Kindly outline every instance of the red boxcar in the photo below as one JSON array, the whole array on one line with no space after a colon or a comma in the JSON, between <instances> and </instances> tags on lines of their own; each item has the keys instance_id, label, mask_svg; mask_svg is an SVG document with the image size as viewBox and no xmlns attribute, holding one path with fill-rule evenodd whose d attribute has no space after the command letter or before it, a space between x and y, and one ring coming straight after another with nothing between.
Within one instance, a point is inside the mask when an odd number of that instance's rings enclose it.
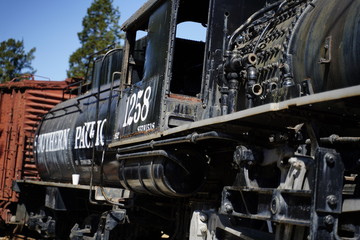
<instances>
[{"instance_id":1,"label":"red boxcar","mask_svg":"<svg viewBox=\"0 0 360 240\"><path fill-rule=\"evenodd\" d=\"M26 179L36 180L39 179L33 156L32 145L34 134L38 123L42 116L58 103L73 96L68 91L74 82L73 78L62 81L49 81L27 80L14 81L2 84L0 84L0 222L9 222L11 217L11 211L12 203L17 202L17 193L12 190L13 180Z\"/></svg>"}]
</instances>

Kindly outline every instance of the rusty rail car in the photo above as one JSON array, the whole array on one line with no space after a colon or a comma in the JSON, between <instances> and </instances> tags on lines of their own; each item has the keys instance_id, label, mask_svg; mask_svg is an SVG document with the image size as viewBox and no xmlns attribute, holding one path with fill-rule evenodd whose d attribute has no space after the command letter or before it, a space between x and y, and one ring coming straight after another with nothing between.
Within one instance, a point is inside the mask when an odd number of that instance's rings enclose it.
<instances>
[{"instance_id":1,"label":"rusty rail car","mask_svg":"<svg viewBox=\"0 0 360 240\"><path fill-rule=\"evenodd\" d=\"M73 82L72 78L64 81L41 81L27 78L0 84L0 217L1 221L6 223L10 222L14 213L13 209L18 200L18 194L13 189L13 180L40 180L33 154L33 144L35 131L44 114L48 113L54 106L63 101L72 97L73 95L69 93L69 87Z\"/></svg>"}]
</instances>

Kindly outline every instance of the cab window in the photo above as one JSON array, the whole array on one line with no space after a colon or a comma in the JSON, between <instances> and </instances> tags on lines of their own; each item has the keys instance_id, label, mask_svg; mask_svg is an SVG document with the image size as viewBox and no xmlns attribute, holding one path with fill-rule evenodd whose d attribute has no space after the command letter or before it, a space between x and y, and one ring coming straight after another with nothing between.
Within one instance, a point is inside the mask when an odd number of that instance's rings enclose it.
<instances>
[{"instance_id":1,"label":"cab window","mask_svg":"<svg viewBox=\"0 0 360 240\"><path fill-rule=\"evenodd\" d=\"M149 81L155 77L164 76L167 64L168 45L171 20L171 13L172 1L165 1L160 5L145 19L141 19L137 22L131 23L135 26L134 28L126 29L126 46L125 53L128 59L123 69L127 69L125 88L135 84L140 81Z\"/></svg>"},{"instance_id":2,"label":"cab window","mask_svg":"<svg viewBox=\"0 0 360 240\"><path fill-rule=\"evenodd\" d=\"M205 47L205 39L206 37L208 12L207 12L209 1L207 0L200 0L198 1L180 1L180 4L177 17L176 36L173 49L173 56L172 77L170 87L170 92L176 94L181 94L196 97L201 92L201 87L203 67Z\"/></svg>"}]
</instances>

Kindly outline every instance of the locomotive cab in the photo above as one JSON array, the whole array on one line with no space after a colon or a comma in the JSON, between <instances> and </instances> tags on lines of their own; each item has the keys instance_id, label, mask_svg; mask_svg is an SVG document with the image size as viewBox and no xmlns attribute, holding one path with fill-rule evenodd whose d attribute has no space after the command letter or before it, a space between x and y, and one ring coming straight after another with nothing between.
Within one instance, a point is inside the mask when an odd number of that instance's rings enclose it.
<instances>
[{"instance_id":1,"label":"locomotive cab","mask_svg":"<svg viewBox=\"0 0 360 240\"><path fill-rule=\"evenodd\" d=\"M224 44L226 40L222 33L234 31L238 25L248 17L248 13L264 5L265 0L258 0L251 3L240 2L236 0L204 0L198 1L159 0L148 2L122 26L126 34L121 86L115 131L113 137L112 147L132 142L133 137L140 137L144 140L155 137L158 132L185 124L220 115L219 100L220 96L217 84L219 72L214 71L214 66L220 65L223 60ZM179 26L186 22L195 23L202 26L207 38L200 41L178 37ZM243 5L243 13L239 16L236 5Z\"/></svg>"},{"instance_id":2,"label":"locomotive cab","mask_svg":"<svg viewBox=\"0 0 360 240\"><path fill-rule=\"evenodd\" d=\"M158 1L152 1L139 10L143 13L134 15L133 20L129 20L123 27L126 32L124 55L124 60L122 68L122 80L120 90L116 124L117 124L114 136L115 141L135 135L136 136L158 130L160 125L160 118L158 113L162 111L162 92L165 78L166 66L170 32L164 29L170 29L170 22L172 10L172 6L170 1L166 1L160 5Z\"/></svg>"}]
</instances>

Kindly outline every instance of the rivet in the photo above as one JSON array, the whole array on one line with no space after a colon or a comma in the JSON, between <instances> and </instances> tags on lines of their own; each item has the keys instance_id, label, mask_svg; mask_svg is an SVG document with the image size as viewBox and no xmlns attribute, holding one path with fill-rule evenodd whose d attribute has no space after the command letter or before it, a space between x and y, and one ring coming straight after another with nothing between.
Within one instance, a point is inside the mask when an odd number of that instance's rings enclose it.
<instances>
[{"instance_id":1,"label":"rivet","mask_svg":"<svg viewBox=\"0 0 360 240\"><path fill-rule=\"evenodd\" d=\"M326 217L325 215L324 221L326 225L331 226L334 224L335 220L333 216L329 215L327 215Z\"/></svg>"},{"instance_id":2,"label":"rivet","mask_svg":"<svg viewBox=\"0 0 360 240\"><path fill-rule=\"evenodd\" d=\"M233 208L231 204L230 203L226 203L224 207L226 212L229 214L233 212Z\"/></svg>"},{"instance_id":3,"label":"rivet","mask_svg":"<svg viewBox=\"0 0 360 240\"><path fill-rule=\"evenodd\" d=\"M202 222L206 222L208 219L208 218L207 214L203 213L200 213L199 216L200 221Z\"/></svg>"},{"instance_id":4,"label":"rivet","mask_svg":"<svg viewBox=\"0 0 360 240\"><path fill-rule=\"evenodd\" d=\"M336 196L334 195L328 195L326 199L327 202L329 206L333 207L336 206L338 201Z\"/></svg>"},{"instance_id":5,"label":"rivet","mask_svg":"<svg viewBox=\"0 0 360 240\"><path fill-rule=\"evenodd\" d=\"M334 166L335 161L335 157L334 155L330 153L326 153L324 157L328 165L332 166L333 164Z\"/></svg>"}]
</instances>

